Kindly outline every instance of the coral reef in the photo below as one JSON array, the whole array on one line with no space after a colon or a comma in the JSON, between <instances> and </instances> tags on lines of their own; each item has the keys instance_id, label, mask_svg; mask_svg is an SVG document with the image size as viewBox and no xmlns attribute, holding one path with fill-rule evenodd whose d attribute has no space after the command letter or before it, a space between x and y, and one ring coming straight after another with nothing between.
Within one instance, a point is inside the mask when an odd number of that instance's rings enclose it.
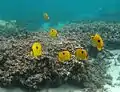
<instances>
[{"instance_id":1,"label":"coral reef","mask_svg":"<svg viewBox=\"0 0 120 92\"><path fill-rule=\"evenodd\" d=\"M0 36L3 36L8 38L9 37L13 36L17 38L21 37L22 36L26 37L27 33L26 29L21 27L17 25L16 20L7 21L1 20L0 21Z\"/></svg>"},{"instance_id":2,"label":"coral reef","mask_svg":"<svg viewBox=\"0 0 120 92\"><path fill-rule=\"evenodd\" d=\"M60 29L61 33L57 39L53 39L49 37L47 32L32 32L26 35L24 31L22 36L18 37L19 39L15 38L20 34L12 35L9 38L3 35L0 36L0 86L5 87L7 87L15 85L21 85L26 88L31 89L41 89L45 87L58 87L63 84L67 83L71 85L76 85L82 88L89 88L89 92L97 92L94 90L100 89L102 90L104 84L106 83L110 84L111 79L109 75L106 74L107 70L109 67L110 62L105 59L108 59L113 55L107 50L108 46L107 47L106 45L104 50L100 52L97 52L96 48L91 47L90 39L90 35L91 35L97 32L100 33L107 44L108 44L110 40L112 42L117 41L114 43L118 43L118 39L120 38L120 34L119 27L120 29L120 24L99 22L95 22L91 23L73 23L65 25L65 26L61 31ZM38 41L42 43L44 55L40 58L36 59L29 55L30 49L31 51L31 46L34 41ZM88 61L85 62L77 61L74 56L74 51L76 47L84 47L89 53L89 57ZM62 49L67 49L73 54L72 58L69 62L63 63L61 63L57 62L57 53ZM11 32L14 33L14 31Z\"/></svg>"},{"instance_id":3,"label":"coral reef","mask_svg":"<svg viewBox=\"0 0 120 92\"><path fill-rule=\"evenodd\" d=\"M114 22L110 22L98 21L100 22L96 21L84 21L86 22L81 21L79 22L75 23L77 22L75 22L67 24L64 28L63 26L62 32L67 32L65 31L74 32L77 34L79 31L80 33L84 32L86 33L87 31L90 35L96 32L102 35L102 37L104 40L106 44L105 43L106 48L111 49L120 49L120 47L117 45L120 45L120 39L119 41L120 37L120 23Z\"/></svg>"}]
</instances>

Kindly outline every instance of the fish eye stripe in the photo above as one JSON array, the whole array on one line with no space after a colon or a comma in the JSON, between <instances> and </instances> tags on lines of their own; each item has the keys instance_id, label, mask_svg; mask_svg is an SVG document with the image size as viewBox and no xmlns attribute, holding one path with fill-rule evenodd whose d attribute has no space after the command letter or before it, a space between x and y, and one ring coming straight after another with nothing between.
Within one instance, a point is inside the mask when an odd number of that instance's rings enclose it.
<instances>
[{"instance_id":1,"label":"fish eye stripe","mask_svg":"<svg viewBox=\"0 0 120 92\"><path fill-rule=\"evenodd\" d=\"M100 42L100 40L97 41Z\"/></svg>"},{"instance_id":2,"label":"fish eye stripe","mask_svg":"<svg viewBox=\"0 0 120 92\"><path fill-rule=\"evenodd\" d=\"M38 46L36 46L36 49L38 49Z\"/></svg>"}]
</instances>

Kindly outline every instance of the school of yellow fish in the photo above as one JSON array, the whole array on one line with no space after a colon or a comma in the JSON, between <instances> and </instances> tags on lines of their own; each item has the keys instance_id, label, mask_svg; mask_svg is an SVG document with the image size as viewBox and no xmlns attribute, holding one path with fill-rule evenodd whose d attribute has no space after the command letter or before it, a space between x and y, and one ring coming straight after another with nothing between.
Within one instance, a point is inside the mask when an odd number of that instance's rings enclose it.
<instances>
[{"instance_id":1,"label":"school of yellow fish","mask_svg":"<svg viewBox=\"0 0 120 92\"><path fill-rule=\"evenodd\" d=\"M98 52L99 51L103 50L104 44L102 37L97 33L93 36L91 36L91 44L92 46L97 48ZM40 56L42 56L42 46L40 42L34 42L31 48L32 50L31 51L31 55L36 58ZM76 48L74 56L75 56L78 61L83 60L88 60L88 54L86 50L82 48ZM57 58L59 62L63 62L70 61L72 57L71 53L67 50L63 50L63 51L58 52L58 54ZM56 29L52 28L51 28L48 35L53 38L59 37L58 36L58 31ZM49 17L47 13L44 13L43 16L45 20L49 20Z\"/></svg>"}]
</instances>

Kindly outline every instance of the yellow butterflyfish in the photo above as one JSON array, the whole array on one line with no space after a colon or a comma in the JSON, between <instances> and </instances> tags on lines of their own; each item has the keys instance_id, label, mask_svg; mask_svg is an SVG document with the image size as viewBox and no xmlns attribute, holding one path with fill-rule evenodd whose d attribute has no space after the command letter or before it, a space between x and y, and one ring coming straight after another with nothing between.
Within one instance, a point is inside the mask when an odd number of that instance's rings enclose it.
<instances>
[{"instance_id":1,"label":"yellow butterflyfish","mask_svg":"<svg viewBox=\"0 0 120 92\"><path fill-rule=\"evenodd\" d=\"M58 53L58 60L61 62L70 61L71 57L71 55L69 51L65 50L61 51Z\"/></svg>"},{"instance_id":2,"label":"yellow butterflyfish","mask_svg":"<svg viewBox=\"0 0 120 92\"><path fill-rule=\"evenodd\" d=\"M41 43L37 42L34 42L31 49L32 49L31 54L33 56L37 58L38 57L42 55L42 47Z\"/></svg>"},{"instance_id":3,"label":"yellow butterflyfish","mask_svg":"<svg viewBox=\"0 0 120 92\"><path fill-rule=\"evenodd\" d=\"M92 46L97 47L98 51L101 51L103 48L104 47L104 43L102 37L98 34L97 33L93 36L91 36L92 44Z\"/></svg>"},{"instance_id":4,"label":"yellow butterflyfish","mask_svg":"<svg viewBox=\"0 0 120 92\"><path fill-rule=\"evenodd\" d=\"M82 48L76 48L75 55L76 59L79 60L87 60L88 58L88 54L86 50Z\"/></svg>"},{"instance_id":5,"label":"yellow butterflyfish","mask_svg":"<svg viewBox=\"0 0 120 92\"><path fill-rule=\"evenodd\" d=\"M58 31L55 29L51 28L49 32L50 37L54 38L58 36Z\"/></svg>"},{"instance_id":6,"label":"yellow butterflyfish","mask_svg":"<svg viewBox=\"0 0 120 92\"><path fill-rule=\"evenodd\" d=\"M50 19L48 13L44 13L43 16L45 20L49 20Z\"/></svg>"}]
</instances>

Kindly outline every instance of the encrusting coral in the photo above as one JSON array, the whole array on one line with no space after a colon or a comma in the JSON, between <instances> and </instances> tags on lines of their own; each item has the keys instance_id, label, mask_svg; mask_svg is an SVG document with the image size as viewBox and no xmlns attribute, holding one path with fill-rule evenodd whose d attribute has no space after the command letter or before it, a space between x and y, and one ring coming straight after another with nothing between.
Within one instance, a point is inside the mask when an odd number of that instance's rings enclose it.
<instances>
[{"instance_id":1,"label":"encrusting coral","mask_svg":"<svg viewBox=\"0 0 120 92\"><path fill-rule=\"evenodd\" d=\"M95 89L102 88L106 81L104 80L107 80L106 75L107 70L109 66L109 62L105 60L107 59L105 58L111 57L111 55L107 49L102 50L101 52L97 52L96 48L91 47L90 39L90 35L94 33L94 31L89 30L93 28L101 34L106 43L113 32L109 31L106 32L112 32L104 36L104 31L100 31L99 32L99 28L101 26L103 30L105 26L103 25L112 26L117 26L114 24L107 24L103 23L99 24L99 21L98 24L89 24L91 23L86 24L82 24L76 23L76 29L73 28L71 29L70 25L74 25L72 24L66 25L66 28L63 28L61 32L64 30L64 33L61 33L57 39L51 39L48 35L47 37L47 32L41 32L31 33L27 34L27 38L23 36L23 38L16 39L14 36L11 38L6 38L2 36L1 35L0 42L0 86L1 86L5 87L19 84L26 88L41 89L47 86L50 87L58 87L63 84L66 83L73 85L76 85L82 88L88 88ZM74 55L74 51L76 47L84 47L88 52L89 58L88 60L84 62L78 61L76 60ZM39 58L35 58L31 56L28 55L31 49L32 44L36 41L40 42L43 48L43 52L44 54ZM61 49L66 49L70 51L72 55L71 61L63 63L57 61L57 55L60 50L61 52ZM93 53L97 53L95 57L94 57ZM116 38L111 38L112 39L111 41ZM88 26L88 31L86 26ZM73 30L78 30L74 32ZM108 38L105 37L107 36ZM118 38L120 37L119 35Z\"/></svg>"}]
</instances>

